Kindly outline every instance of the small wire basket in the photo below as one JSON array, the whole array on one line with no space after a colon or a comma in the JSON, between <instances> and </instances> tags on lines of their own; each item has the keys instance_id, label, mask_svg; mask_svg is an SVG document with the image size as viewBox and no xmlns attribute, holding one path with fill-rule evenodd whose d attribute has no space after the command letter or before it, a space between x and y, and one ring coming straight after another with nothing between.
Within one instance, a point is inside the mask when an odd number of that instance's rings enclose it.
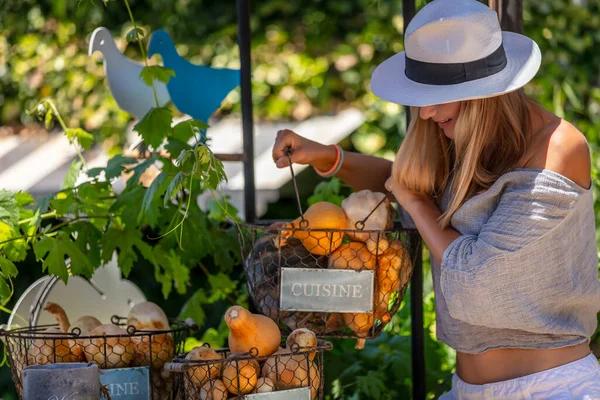
<instances>
[{"instance_id":1,"label":"small wire basket","mask_svg":"<svg viewBox=\"0 0 600 400\"><path fill-rule=\"evenodd\" d=\"M239 239L251 304L254 310L274 320L285 335L298 328L308 328L319 337L357 338L357 349L364 348L365 339L377 337L399 308L411 279L421 239L416 229L407 229L396 221L388 230L365 230L366 222L378 208L385 206L386 196L361 220L355 223L353 229L322 229L311 227L303 212L289 151L291 173L300 216L294 223L278 221L271 224L245 224L240 227ZM369 277L365 274L350 275L355 272L371 274L373 282L360 287L348 283L338 284L332 276L339 277L343 275L323 274L323 271L340 270L350 271L349 277ZM285 297L291 290L300 297L309 296L314 298L301 306L291 307ZM371 296L365 300L371 304L350 310L358 292L366 287ZM312 277L310 282L301 280L290 282L294 270L307 270ZM343 307L330 306L332 297L345 297Z\"/></svg>"},{"instance_id":2,"label":"small wire basket","mask_svg":"<svg viewBox=\"0 0 600 400\"><path fill-rule=\"evenodd\" d=\"M332 343L319 339L316 347L302 348L294 343L288 348L283 344L274 354L267 356L258 356L258 349L252 348L249 352L231 353L229 349L219 349L212 351L207 343L201 347L209 354L207 358L202 360L189 359L188 353L180 355L164 366L174 374L175 399L209 399L213 400L230 399L249 399L262 393L279 392L290 394L301 391L307 399L320 400L324 397L324 387L323 364L324 352L332 349Z\"/></svg>"},{"instance_id":3,"label":"small wire basket","mask_svg":"<svg viewBox=\"0 0 600 400\"><path fill-rule=\"evenodd\" d=\"M5 344L13 379L20 399L23 395L22 371L26 366L74 362L92 362L98 364L100 369L108 369L149 366L151 400L172 398L173 390L172 377L162 367L173 358L175 354L182 352L185 341L191 330L197 328L192 320L180 321L170 320L171 330L137 330L134 326L126 325L127 318L112 316L110 327L119 327L125 330L126 334L111 334L110 328L105 335L82 335L80 329L76 327L67 333L59 331L57 324L9 329L0 329L0 336Z\"/></svg>"}]
</instances>

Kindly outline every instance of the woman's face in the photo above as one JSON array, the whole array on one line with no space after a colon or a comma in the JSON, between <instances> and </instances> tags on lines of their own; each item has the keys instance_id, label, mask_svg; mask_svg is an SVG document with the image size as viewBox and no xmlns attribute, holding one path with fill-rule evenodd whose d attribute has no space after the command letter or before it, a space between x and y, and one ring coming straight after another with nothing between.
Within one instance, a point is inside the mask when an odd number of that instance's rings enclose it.
<instances>
[{"instance_id":1,"label":"woman's face","mask_svg":"<svg viewBox=\"0 0 600 400\"><path fill-rule=\"evenodd\" d=\"M431 119L438 124L448 138L453 139L454 137L454 129L456 121L460 112L461 102L459 101L450 103L421 107L419 114L420 118L424 120Z\"/></svg>"}]
</instances>

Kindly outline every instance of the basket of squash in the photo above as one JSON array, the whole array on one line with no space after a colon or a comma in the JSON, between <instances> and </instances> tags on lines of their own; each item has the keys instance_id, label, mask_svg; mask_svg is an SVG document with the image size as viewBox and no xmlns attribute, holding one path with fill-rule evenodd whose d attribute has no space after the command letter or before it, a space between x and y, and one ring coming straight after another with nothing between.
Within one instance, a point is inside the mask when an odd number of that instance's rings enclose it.
<instances>
[{"instance_id":1,"label":"basket of squash","mask_svg":"<svg viewBox=\"0 0 600 400\"><path fill-rule=\"evenodd\" d=\"M345 337L357 339L356 348L363 349L366 339L377 337L399 308L412 275L414 262L419 246L420 237L415 229L405 228L395 220L395 210L386 194L367 190L353 193L341 202L341 206L327 202L316 202L303 213L298 199L300 217L290 222L277 222L270 224L250 224L242 226L240 238L245 273L253 310L272 318L286 334L300 328L308 328L320 337Z\"/></svg>"},{"instance_id":2,"label":"basket of squash","mask_svg":"<svg viewBox=\"0 0 600 400\"><path fill-rule=\"evenodd\" d=\"M72 322L59 304L47 302L42 310L54 315L57 321L55 325L43 325L0 330L0 336L5 344L13 378L19 396L23 397L23 369L28 366L61 363L78 363L85 362L97 364L99 369L106 371L132 367L148 367L149 384L151 392L149 395L152 400L171 398L173 391L172 378L163 368L165 364L173 359L174 355L181 351L186 338L195 326L191 320L185 322L170 320L159 306L150 302L144 302L134 305L126 317L112 316L110 323L104 323L91 315L83 316Z\"/></svg>"},{"instance_id":3,"label":"basket of squash","mask_svg":"<svg viewBox=\"0 0 600 400\"><path fill-rule=\"evenodd\" d=\"M283 342L280 329L272 319L259 314L254 314L240 306L233 306L227 310L224 318L229 328L228 349L213 349L206 345L198 346L166 363L165 368L173 373L176 391L175 398L220 400L236 398L261 398L261 394L270 393L269 398L286 398L293 393L297 399L315 400L323 398L323 352L332 349L332 343L318 339L314 333L306 328L293 331ZM276 394L282 397L271 397Z\"/></svg>"}]
</instances>

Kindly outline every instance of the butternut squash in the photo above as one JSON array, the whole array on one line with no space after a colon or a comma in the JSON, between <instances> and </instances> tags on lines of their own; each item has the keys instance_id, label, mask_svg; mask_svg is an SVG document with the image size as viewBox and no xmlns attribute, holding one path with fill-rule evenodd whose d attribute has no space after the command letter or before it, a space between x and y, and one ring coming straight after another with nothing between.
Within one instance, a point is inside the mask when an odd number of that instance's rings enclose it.
<instances>
[{"instance_id":1,"label":"butternut squash","mask_svg":"<svg viewBox=\"0 0 600 400\"><path fill-rule=\"evenodd\" d=\"M379 267L377 271L377 291L375 317L384 323L390 322L391 317L389 310L389 302L391 295L407 283L410 273L410 259L408 253L400 241L394 240L390 242L390 248L385 251L379 258Z\"/></svg>"},{"instance_id":2,"label":"butternut squash","mask_svg":"<svg viewBox=\"0 0 600 400\"><path fill-rule=\"evenodd\" d=\"M311 387L311 399L317 398L317 394L320 386L320 377L318 368L315 362L310 360L306 354L298 354L294 355L290 354L290 349L280 349L272 356L267 359L262 368L262 376L268 378L276 384L278 390L282 390L303 387Z\"/></svg>"},{"instance_id":3,"label":"butternut squash","mask_svg":"<svg viewBox=\"0 0 600 400\"><path fill-rule=\"evenodd\" d=\"M186 372L190 381L197 387L201 388L209 380L213 380L221 376L222 362L210 362L206 364L198 364L192 363L190 368ZM207 361L212 360L223 360L223 356L214 350L208 347L202 346L196 346L185 357L186 360L203 360Z\"/></svg>"},{"instance_id":4,"label":"butternut squash","mask_svg":"<svg viewBox=\"0 0 600 400\"><path fill-rule=\"evenodd\" d=\"M253 348L258 349L258 356L268 356L274 353L277 349L281 341L281 333L276 323L268 317L258 314L254 314L240 306L232 306L227 311L225 315L225 321L230 330L228 338L229 349L233 352L248 352Z\"/></svg>"},{"instance_id":5,"label":"butternut squash","mask_svg":"<svg viewBox=\"0 0 600 400\"><path fill-rule=\"evenodd\" d=\"M344 235L344 231L347 227L347 219L343 209L333 203L325 202L317 202L307 209L304 214L304 218L308 223L308 227L303 225L301 216L285 227L290 228L281 232L279 241L279 245L285 245L286 240L289 236L293 236L299 239L307 250L314 255L327 255L334 251L341 245ZM334 231L321 231L319 230L331 229Z\"/></svg>"},{"instance_id":6,"label":"butternut squash","mask_svg":"<svg viewBox=\"0 0 600 400\"><path fill-rule=\"evenodd\" d=\"M235 395L251 393L256 387L258 380L260 371L260 367L257 361L253 359L238 359L242 356L246 356L242 353L232 353L226 360L223 372L222 379L225 386L230 393Z\"/></svg>"},{"instance_id":7,"label":"butternut squash","mask_svg":"<svg viewBox=\"0 0 600 400\"><path fill-rule=\"evenodd\" d=\"M336 269L371 270L375 269L376 265L376 257L366 249L366 244L358 242L352 242L343 245L334 253L330 257L330 267ZM359 338L355 347L358 349L364 348L365 340L361 337L366 337L374 322L373 314L365 313L343 313L342 315L344 322L348 328L355 332Z\"/></svg>"},{"instance_id":8,"label":"butternut squash","mask_svg":"<svg viewBox=\"0 0 600 400\"><path fill-rule=\"evenodd\" d=\"M306 328L299 328L290 333L286 341L286 347L293 352L296 351L302 352L306 352L312 350L316 350L309 353L308 354L310 360L313 360L316 355L317 346L318 342L315 333L310 330Z\"/></svg>"}]
</instances>

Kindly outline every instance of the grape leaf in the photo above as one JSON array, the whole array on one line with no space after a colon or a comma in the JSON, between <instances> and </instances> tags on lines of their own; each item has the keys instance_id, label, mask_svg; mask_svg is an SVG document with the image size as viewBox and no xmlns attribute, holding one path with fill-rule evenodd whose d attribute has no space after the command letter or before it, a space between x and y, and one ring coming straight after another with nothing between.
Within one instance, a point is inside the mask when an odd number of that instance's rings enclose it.
<instances>
[{"instance_id":1,"label":"grape leaf","mask_svg":"<svg viewBox=\"0 0 600 400\"><path fill-rule=\"evenodd\" d=\"M173 248L167 249L160 245L159 246L155 246L153 252L156 259L156 263L155 276L157 280L162 283L162 292L165 299L168 298L174 284L176 289L179 294L185 294L189 283L190 275L189 268L182 263L180 258Z\"/></svg>"},{"instance_id":2,"label":"grape leaf","mask_svg":"<svg viewBox=\"0 0 600 400\"><path fill-rule=\"evenodd\" d=\"M143 29L138 27L132 29L126 34L126 38L127 42L131 42L132 43L142 39L145 37L145 33ZM109 0L104 0L107 1Z\"/></svg>"},{"instance_id":3,"label":"grape leaf","mask_svg":"<svg viewBox=\"0 0 600 400\"><path fill-rule=\"evenodd\" d=\"M144 217L151 226L156 226L160 212L161 200L160 196L164 193L167 188L168 182L166 180L168 176L165 172L161 172L154 180L150 186L145 192L138 218L138 222L143 221Z\"/></svg>"},{"instance_id":4,"label":"grape leaf","mask_svg":"<svg viewBox=\"0 0 600 400\"><path fill-rule=\"evenodd\" d=\"M4 276L16 277L18 273L18 271L14 263L6 258L0 256L0 270Z\"/></svg>"},{"instance_id":5,"label":"grape leaf","mask_svg":"<svg viewBox=\"0 0 600 400\"><path fill-rule=\"evenodd\" d=\"M171 132L172 116L171 110L165 107L161 107L157 108L153 108L145 115L143 119L134 126L134 128L142 137L147 144L157 148L169 134Z\"/></svg>"},{"instance_id":6,"label":"grape leaf","mask_svg":"<svg viewBox=\"0 0 600 400\"><path fill-rule=\"evenodd\" d=\"M10 298L11 296L11 291L10 287L8 283L8 279L0 272L0 300L4 302L5 300Z\"/></svg>"},{"instance_id":7,"label":"grape leaf","mask_svg":"<svg viewBox=\"0 0 600 400\"><path fill-rule=\"evenodd\" d=\"M218 299L223 300L237 288L237 282L230 279L229 276L221 272L215 275L209 274L208 278L211 288L212 296L217 296Z\"/></svg>"},{"instance_id":8,"label":"grape leaf","mask_svg":"<svg viewBox=\"0 0 600 400\"><path fill-rule=\"evenodd\" d=\"M77 202L72 191L68 191L66 192L59 192L55 199L50 200L50 204L56 211L60 215L64 215L72 213L76 210Z\"/></svg>"},{"instance_id":9,"label":"grape leaf","mask_svg":"<svg viewBox=\"0 0 600 400\"><path fill-rule=\"evenodd\" d=\"M86 254L92 266L97 269L101 264L101 260L99 244L102 234L91 222L85 221L78 221L66 227L65 231L72 233L76 233L75 243L81 251L82 253Z\"/></svg>"},{"instance_id":10,"label":"grape leaf","mask_svg":"<svg viewBox=\"0 0 600 400\"><path fill-rule=\"evenodd\" d=\"M141 162L133 168L127 171L133 171L133 175L129 178L126 185L129 190L138 184L141 176L146 170L156 162L157 157L153 156Z\"/></svg>"},{"instance_id":11,"label":"grape leaf","mask_svg":"<svg viewBox=\"0 0 600 400\"><path fill-rule=\"evenodd\" d=\"M173 131L173 137L185 143L189 142L189 139L202 132L206 130L209 126L203 122L199 120L191 119L183 121L174 126Z\"/></svg>"},{"instance_id":12,"label":"grape leaf","mask_svg":"<svg viewBox=\"0 0 600 400\"><path fill-rule=\"evenodd\" d=\"M193 149L188 144L174 137L170 137L167 139L167 143L164 148L170 153L170 157L177 159L181 155L182 151L187 151Z\"/></svg>"},{"instance_id":13,"label":"grape leaf","mask_svg":"<svg viewBox=\"0 0 600 400\"><path fill-rule=\"evenodd\" d=\"M73 188L82 169L83 165L81 161L75 159L71 164L65 177L62 187L62 189Z\"/></svg>"},{"instance_id":14,"label":"grape leaf","mask_svg":"<svg viewBox=\"0 0 600 400\"><path fill-rule=\"evenodd\" d=\"M71 272L75 275L80 275L90 279L94 269L88 258L70 238L68 234L60 230L56 237L50 237L46 236L34 245L34 251L38 261L43 259L43 270L48 270L49 274L57 276L67 283L68 279L68 273L65 261L65 257L69 257Z\"/></svg>"},{"instance_id":15,"label":"grape leaf","mask_svg":"<svg viewBox=\"0 0 600 400\"><path fill-rule=\"evenodd\" d=\"M0 242L4 242L12 237L13 229L11 226L4 222L0 221ZM3 245L0 245L1 249Z\"/></svg>"},{"instance_id":16,"label":"grape leaf","mask_svg":"<svg viewBox=\"0 0 600 400\"><path fill-rule=\"evenodd\" d=\"M127 164L134 164L138 161L133 158L125 157L121 154L117 154L108 161L106 168L95 168L91 169L86 173L90 177L95 177L99 176L103 172L105 172L105 178L109 180L120 177Z\"/></svg>"},{"instance_id":17,"label":"grape leaf","mask_svg":"<svg viewBox=\"0 0 600 400\"><path fill-rule=\"evenodd\" d=\"M67 137L72 144L76 138L76 141L86 150L90 149L93 143L94 139L93 135L86 131L81 128L70 128L65 131Z\"/></svg>"},{"instance_id":18,"label":"grape leaf","mask_svg":"<svg viewBox=\"0 0 600 400\"><path fill-rule=\"evenodd\" d=\"M374 399L382 399L382 394L386 392L387 390L385 383L381 378L380 374L374 371L368 371L366 376L358 376L356 379L357 386L363 394L364 393L367 397Z\"/></svg>"},{"instance_id":19,"label":"grape leaf","mask_svg":"<svg viewBox=\"0 0 600 400\"><path fill-rule=\"evenodd\" d=\"M134 249L135 248L141 253L143 257L154 264L155 260L151 247L142 240L142 233L134 227L121 230L111 226L103 236L100 242L102 249L102 259L105 263L111 260L114 252L118 249L118 264L121 269L124 276L127 277L132 269L134 263L138 258L137 254Z\"/></svg>"},{"instance_id":20,"label":"grape leaf","mask_svg":"<svg viewBox=\"0 0 600 400\"><path fill-rule=\"evenodd\" d=\"M179 317L182 321L187 318L192 318L199 327L203 325L206 319L206 314L203 309L202 305L208 303L207 297L203 289L198 289L188 300L184 305L181 310Z\"/></svg>"},{"instance_id":21,"label":"grape leaf","mask_svg":"<svg viewBox=\"0 0 600 400\"><path fill-rule=\"evenodd\" d=\"M19 207L17 202L14 197L14 194L10 191L1 188L0 193L0 222L2 222L13 228L18 224L19 218Z\"/></svg>"},{"instance_id":22,"label":"grape leaf","mask_svg":"<svg viewBox=\"0 0 600 400\"><path fill-rule=\"evenodd\" d=\"M40 212L41 214L46 213L49 207L50 203L50 202L54 196L55 195L47 195L39 198L35 204L35 210Z\"/></svg>"},{"instance_id":23,"label":"grape leaf","mask_svg":"<svg viewBox=\"0 0 600 400\"><path fill-rule=\"evenodd\" d=\"M175 76L175 71L171 69L161 66L155 65L144 67L140 73L140 77L147 86L152 86L153 80L157 80L161 82L166 84L169 82L170 78Z\"/></svg>"},{"instance_id":24,"label":"grape leaf","mask_svg":"<svg viewBox=\"0 0 600 400\"><path fill-rule=\"evenodd\" d=\"M34 204L35 201L33 197L29 193L20 191L14 195L14 199L17 203L19 208L20 207L24 207L29 205Z\"/></svg>"},{"instance_id":25,"label":"grape leaf","mask_svg":"<svg viewBox=\"0 0 600 400\"><path fill-rule=\"evenodd\" d=\"M137 186L132 189L124 191L117 199L110 209L111 212L117 212L127 206L126 210L139 210L143 201L145 190L142 186ZM136 226L139 213L133 212L122 212L120 218L127 227Z\"/></svg>"},{"instance_id":26,"label":"grape leaf","mask_svg":"<svg viewBox=\"0 0 600 400\"><path fill-rule=\"evenodd\" d=\"M170 199L177 195L178 192L182 190L186 182L186 179L182 172L178 172L175 176L171 181L166 191L164 198L164 206L166 207Z\"/></svg>"}]
</instances>

